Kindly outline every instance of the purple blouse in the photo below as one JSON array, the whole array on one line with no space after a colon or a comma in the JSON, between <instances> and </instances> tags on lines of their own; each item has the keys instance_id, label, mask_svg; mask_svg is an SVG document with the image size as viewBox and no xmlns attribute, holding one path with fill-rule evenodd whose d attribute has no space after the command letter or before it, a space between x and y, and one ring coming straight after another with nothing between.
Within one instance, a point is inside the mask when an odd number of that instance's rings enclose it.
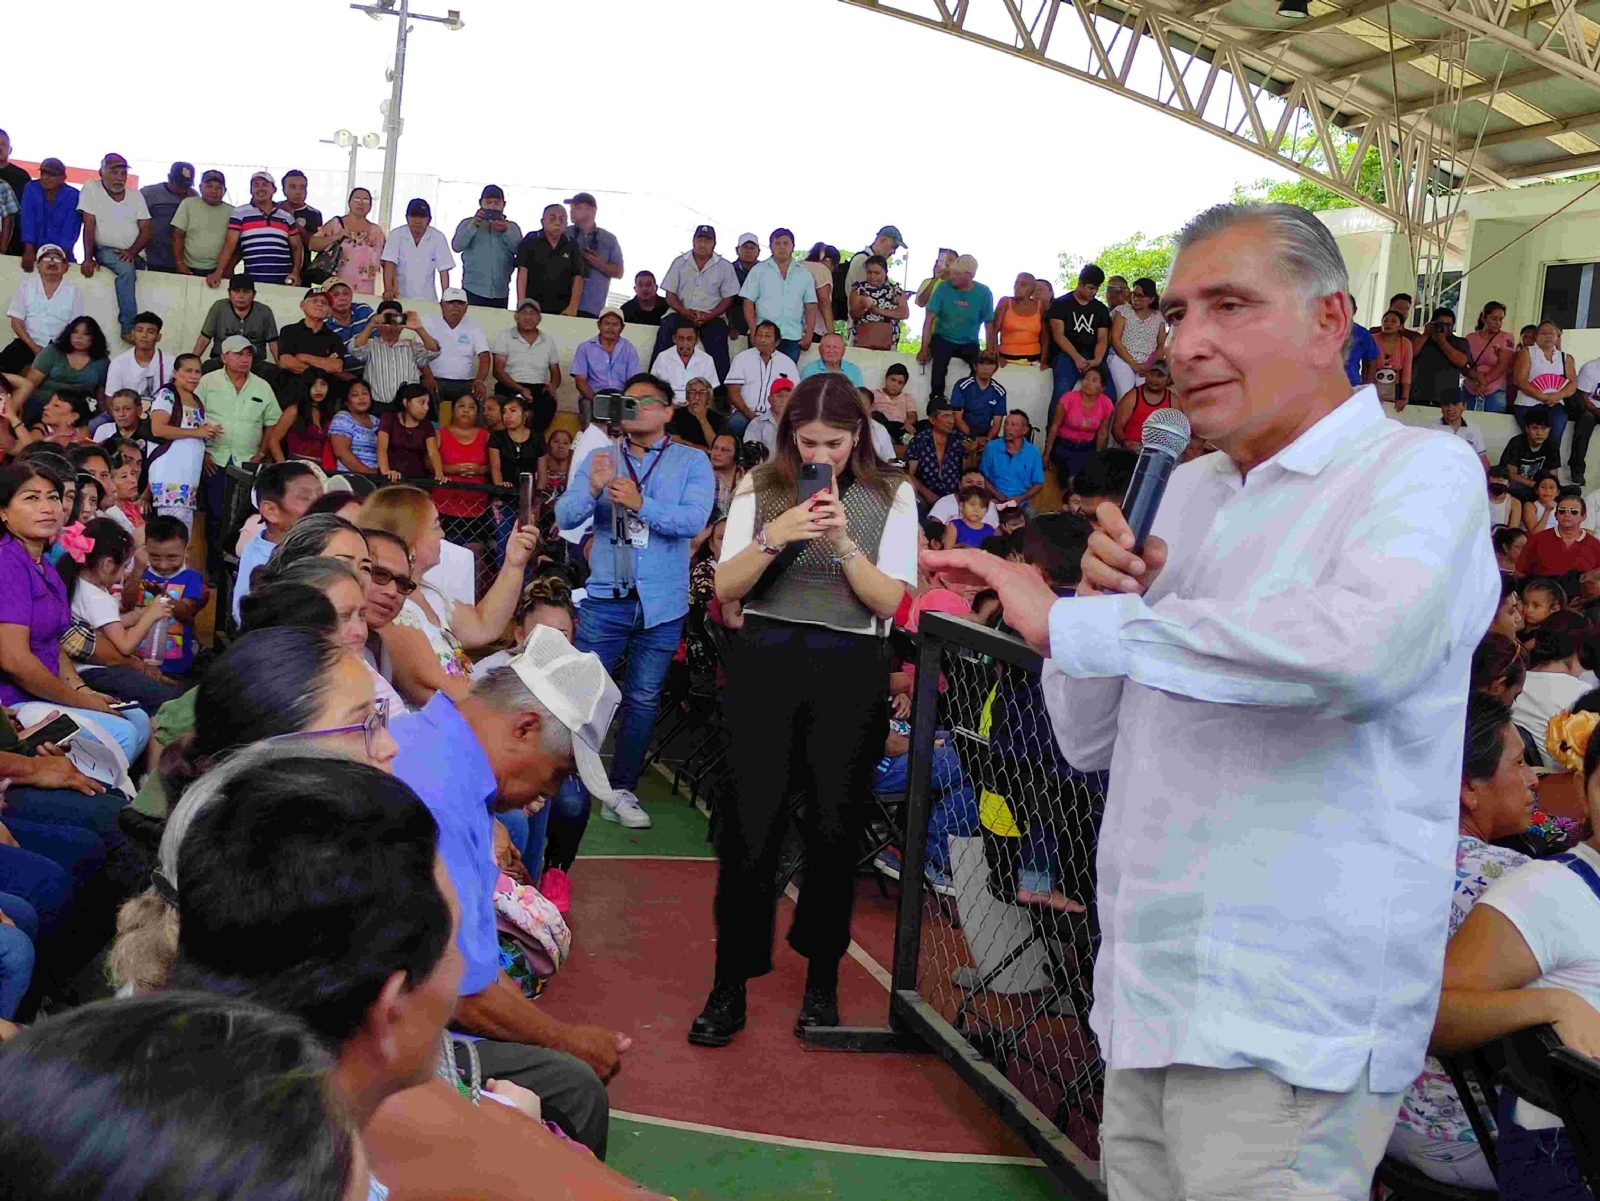
<instances>
[{"instance_id":1,"label":"purple blouse","mask_svg":"<svg viewBox=\"0 0 1600 1201\"><path fill-rule=\"evenodd\" d=\"M30 557L22 543L7 535L0 537L0 623L27 627L30 649L52 675L59 675L60 641L71 624L70 607L64 581L52 565L37 563ZM0 703L11 705L34 699L7 677L0 675Z\"/></svg>"}]
</instances>

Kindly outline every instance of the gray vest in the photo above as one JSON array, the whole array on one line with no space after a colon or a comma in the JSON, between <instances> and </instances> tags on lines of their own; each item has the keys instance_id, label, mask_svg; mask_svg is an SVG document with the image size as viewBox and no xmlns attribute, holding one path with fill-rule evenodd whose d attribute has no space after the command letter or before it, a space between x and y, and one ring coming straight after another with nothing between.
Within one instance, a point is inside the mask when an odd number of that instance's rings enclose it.
<instances>
[{"instance_id":1,"label":"gray vest","mask_svg":"<svg viewBox=\"0 0 1600 1201\"><path fill-rule=\"evenodd\" d=\"M888 623L880 623L851 587L826 538L811 541L758 598L747 599L744 612L792 622L820 625L847 632L887 633ZM851 538L867 558L876 563L892 500L886 500L863 483L854 483L841 498ZM792 491L770 487L756 490L756 532L796 504Z\"/></svg>"}]
</instances>

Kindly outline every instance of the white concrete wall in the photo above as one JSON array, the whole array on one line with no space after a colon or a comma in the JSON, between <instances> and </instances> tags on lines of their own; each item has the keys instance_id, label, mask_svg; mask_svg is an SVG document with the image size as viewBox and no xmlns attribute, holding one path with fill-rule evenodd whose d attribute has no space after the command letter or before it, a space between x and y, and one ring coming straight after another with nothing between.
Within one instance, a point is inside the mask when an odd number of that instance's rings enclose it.
<instances>
[{"instance_id":1,"label":"white concrete wall","mask_svg":"<svg viewBox=\"0 0 1600 1201\"><path fill-rule=\"evenodd\" d=\"M138 282L139 308L157 312L165 322L161 347L169 356L192 350L206 312L218 299L226 299L225 285L214 290L207 288L202 277L140 272ZM996 377L1007 388L1010 407L1026 412L1036 426L1045 427L1050 396L1050 374L1029 366L1008 365ZM563 383L557 395L562 409L576 412L577 393L569 377L571 358L578 344L595 336L595 321L546 315L540 327L560 345ZM851 349L846 356L861 369L867 387L877 386L888 366L902 362L910 372L908 391L916 397L919 414L925 410L931 366L919 366L912 355ZM71 281L85 291L85 311L99 321L117 353L126 348L118 342L115 298L110 274L103 270L85 281L75 265L69 268ZM299 307L305 289L261 284L257 299L272 309L281 326L302 318ZM514 324L511 312L474 308L468 312L490 335ZM0 297L8 302L21 274L18 258L0 255ZM629 325L624 333L638 348L642 365L647 367L656 332L655 327ZM962 361L954 360L947 381L947 390L969 373ZM438 311L436 303L406 301L407 307L423 311ZM912 307L914 328L920 328L922 310ZM818 356L814 345L801 361L802 366ZM745 347L742 339L730 344L730 354Z\"/></svg>"}]
</instances>

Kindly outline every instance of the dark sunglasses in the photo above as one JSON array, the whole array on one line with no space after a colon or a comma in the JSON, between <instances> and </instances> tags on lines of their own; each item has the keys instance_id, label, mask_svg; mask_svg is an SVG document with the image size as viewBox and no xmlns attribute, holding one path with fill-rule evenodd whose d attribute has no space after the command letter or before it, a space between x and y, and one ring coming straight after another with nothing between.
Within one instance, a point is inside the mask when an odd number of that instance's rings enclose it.
<instances>
[{"instance_id":1,"label":"dark sunglasses","mask_svg":"<svg viewBox=\"0 0 1600 1201\"><path fill-rule=\"evenodd\" d=\"M392 583L402 596L408 596L417 589L418 584L408 576L400 575L375 564L369 569L372 582L380 586L386 586Z\"/></svg>"}]
</instances>

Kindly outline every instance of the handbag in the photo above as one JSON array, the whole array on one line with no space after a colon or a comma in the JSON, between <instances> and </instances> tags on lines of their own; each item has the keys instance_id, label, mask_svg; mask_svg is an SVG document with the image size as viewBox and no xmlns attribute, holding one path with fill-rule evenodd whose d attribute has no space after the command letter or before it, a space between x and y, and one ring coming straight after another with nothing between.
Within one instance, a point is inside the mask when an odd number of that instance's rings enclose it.
<instances>
[{"instance_id":1,"label":"handbag","mask_svg":"<svg viewBox=\"0 0 1600 1201\"><path fill-rule=\"evenodd\" d=\"M897 344L894 327L896 323L892 321L863 321L855 327L855 344L857 348L875 350L893 350Z\"/></svg>"},{"instance_id":2,"label":"handbag","mask_svg":"<svg viewBox=\"0 0 1600 1201\"><path fill-rule=\"evenodd\" d=\"M304 274L304 281L307 285L324 283L335 275L343 262L344 257L343 246L345 238L341 237L329 246L316 254Z\"/></svg>"},{"instance_id":3,"label":"handbag","mask_svg":"<svg viewBox=\"0 0 1600 1201\"><path fill-rule=\"evenodd\" d=\"M501 966L529 1000L540 996L546 981L560 969L570 950L571 932L556 907L532 886L516 884L508 875L500 874L494 893L494 901Z\"/></svg>"}]
</instances>

